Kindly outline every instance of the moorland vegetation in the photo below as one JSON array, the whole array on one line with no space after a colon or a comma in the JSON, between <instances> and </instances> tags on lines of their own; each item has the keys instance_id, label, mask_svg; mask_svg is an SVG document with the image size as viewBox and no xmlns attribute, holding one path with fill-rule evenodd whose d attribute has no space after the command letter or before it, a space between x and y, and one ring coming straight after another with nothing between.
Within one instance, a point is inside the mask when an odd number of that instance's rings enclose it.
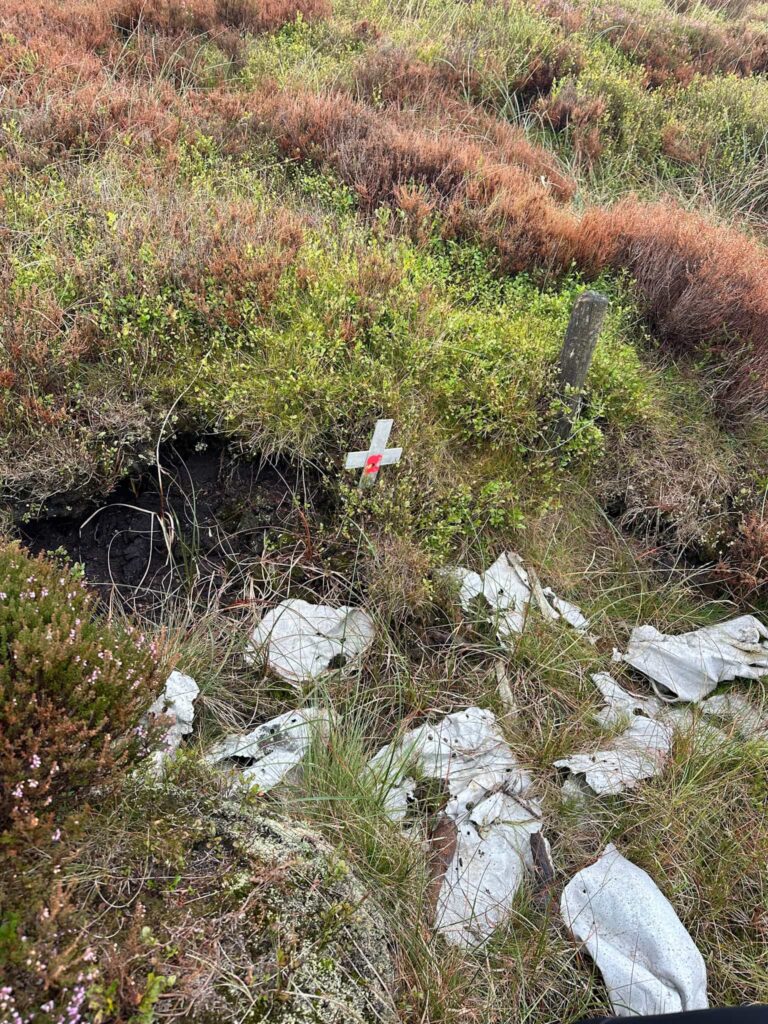
<instances>
[{"instance_id":1,"label":"moorland vegetation","mask_svg":"<svg viewBox=\"0 0 768 1024\"><path fill-rule=\"evenodd\" d=\"M517 756L539 776L560 885L611 840L653 876L706 956L713 1004L765 999L768 988L768 751L735 735L715 753L696 730L679 737L666 772L633 792L603 801L587 820L564 802L552 761L601 736L589 672L611 668L611 652L640 621L675 632L765 606L768 577L768 249L768 5L740 0L5 0L0 13L0 530L0 966L0 1022L270 1021L367 1020L552 1023L607 1010L606 993L561 926L552 895L525 891L510 921L479 954L448 947L432 934L430 858L389 820L363 769L369 756L401 727L473 703L494 709ZM242 658L254 617L289 594L367 607L378 636L360 671L299 695ZM35 558L19 545L28 524L63 515L84 523L121 482L139 494L146 476L157 477L161 510L147 517L171 573L150 602L93 578L74 548ZM512 652L460 614L439 570L458 562L480 568L513 547L589 615L597 646L571 631L532 622ZM229 460L276 466L285 483L280 526L268 517L258 551L234 556L230 521L203 533L191 478L182 519L164 505L167 451L226 445ZM233 797L199 755L216 735L284 712L303 699L334 711L331 733L282 795ZM558 442L557 356L575 299L588 286L612 300L572 436ZM194 738L163 780L150 771L154 733L144 717L173 665L193 674L202 688ZM341 471L344 452L364 446L377 417L392 416L404 459L367 492ZM496 694L502 664L518 705L513 715ZM425 835L434 823L435 794L419 801ZM766 710L765 686L754 682L748 696ZM297 890L318 897L303 918Z\"/></svg>"}]
</instances>

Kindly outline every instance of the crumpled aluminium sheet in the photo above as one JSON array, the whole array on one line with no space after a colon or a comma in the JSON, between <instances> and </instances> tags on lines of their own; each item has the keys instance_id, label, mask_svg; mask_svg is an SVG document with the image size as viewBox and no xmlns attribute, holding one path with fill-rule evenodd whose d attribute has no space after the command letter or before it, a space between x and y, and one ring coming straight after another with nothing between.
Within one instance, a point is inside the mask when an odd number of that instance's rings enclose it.
<instances>
[{"instance_id":1,"label":"crumpled aluminium sheet","mask_svg":"<svg viewBox=\"0 0 768 1024\"><path fill-rule=\"evenodd\" d=\"M543 594L550 604L558 614L557 617L561 618L574 628L580 631L587 631L589 623L586 617L578 606L560 597L549 587L543 589Z\"/></svg>"},{"instance_id":2,"label":"crumpled aluminium sheet","mask_svg":"<svg viewBox=\"0 0 768 1024\"><path fill-rule=\"evenodd\" d=\"M581 631L586 631L588 627L588 621L579 607L561 598L549 587L543 588L536 572L532 568L528 570L528 575L532 596L544 619L550 621L555 621L562 619L575 628ZM506 557L518 557L512 555Z\"/></svg>"},{"instance_id":3,"label":"crumpled aluminium sheet","mask_svg":"<svg viewBox=\"0 0 768 1024\"><path fill-rule=\"evenodd\" d=\"M463 567L454 568L450 573L459 585L459 601L464 611L469 613L474 599L482 595L492 611L494 624L500 640L506 640L522 633L531 601L535 601L545 619L552 621L562 619L579 630L586 630L589 623L577 606L560 598L549 588L542 588L535 573L526 569L519 555L513 552L503 552L482 575Z\"/></svg>"},{"instance_id":4,"label":"crumpled aluminium sheet","mask_svg":"<svg viewBox=\"0 0 768 1024\"><path fill-rule=\"evenodd\" d=\"M564 787L566 794L575 796L581 791L582 795L594 794L600 796L615 795L635 787L639 782L652 777L662 770L670 754L674 733L674 726L671 722L657 721L641 716L635 716L627 728L602 749L578 753L554 762L554 766L568 771L573 779L568 786Z\"/></svg>"},{"instance_id":5,"label":"crumpled aluminium sheet","mask_svg":"<svg viewBox=\"0 0 768 1024\"><path fill-rule=\"evenodd\" d=\"M606 672L598 672L591 678L605 699L605 705L594 717L607 728L625 725L625 729L601 749L572 755L555 762L555 767L566 769L569 773L563 784L563 795L579 802L593 796L613 796L631 789L644 779L649 778L663 770L670 756L676 731L689 732L695 728L697 742L712 749L728 740L725 734L708 722L699 719L693 708L672 707L656 697L646 697L631 693ZM711 700L716 702L711 714L724 714L719 697L712 697L700 707L705 711Z\"/></svg>"},{"instance_id":6,"label":"crumpled aluminium sheet","mask_svg":"<svg viewBox=\"0 0 768 1024\"><path fill-rule=\"evenodd\" d=\"M446 781L450 795L455 796L472 783L480 784L488 791L504 785L510 792L526 790L530 784L530 776L519 767L500 730L492 712L475 707L469 708L446 716L436 724L424 724L408 732L399 740L382 748L369 762L369 768L381 781L388 791L407 782L407 766L417 765L423 776Z\"/></svg>"},{"instance_id":7,"label":"crumpled aluminium sheet","mask_svg":"<svg viewBox=\"0 0 768 1024\"><path fill-rule=\"evenodd\" d=\"M664 634L648 624L632 630L626 655L615 654L616 659L627 663L650 678L656 691L663 700L700 701L714 690L720 683L737 678L755 679L768 675L768 629L754 616L744 615L723 623L675 636Z\"/></svg>"},{"instance_id":8,"label":"crumpled aluminium sheet","mask_svg":"<svg viewBox=\"0 0 768 1024\"><path fill-rule=\"evenodd\" d=\"M453 945L476 946L484 942L508 914L515 895L526 873L534 868L529 836L542 828L541 809L531 793L531 778L519 765L503 737L492 712L472 707L447 716L435 725L423 725L407 733L402 739L381 749L370 762L370 767L385 788L385 805L394 821L402 821L414 788L413 780L406 774L411 766L418 767L422 775L444 781L451 797L442 814L457 825L456 849L441 884L436 906L435 926Z\"/></svg>"},{"instance_id":9,"label":"crumpled aluminium sheet","mask_svg":"<svg viewBox=\"0 0 768 1024\"><path fill-rule=\"evenodd\" d=\"M455 578L461 581L459 600L463 610L469 611L473 600L482 594L493 613L498 636L501 640L522 632L532 593L528 575L520 559L516 554L508 552L502 554L482 575L463 568L455 570Z\"/></svg>"},{"instance_id":10,"label":"crumpled aluminium sheet","mask_svg":"<svg viewBox=\"0 0 768 1024\"><path fill-rule=\"evenodd\" d=\"M561 916L576 940L582 941L601 972L616 1015L622 1017L680 1012L706 1008L708 1004L706 989L706 969L702 956L672 907L647 873L622 856L613 845L608 845L598 860L575 875L565 888L561 900Z\"/></svg>"},{"instance_id":11,"label":"crumpled aluminium sheet","mask_svg":"<svg viewBox=\"0 0 768 1024\"><path fill-rule=\"evenodd\" d=\"M591 679L605 700L605 706L596 713L595 718L606 728L629 722L633 716L640 714L652 719L660 712L663 706L659 699L652 697L645 697L631 693L622 687L609 673L602 672L591 675Z\"/></svg>"},{"instance_id":12,"label":"crumpled aluminium sheet","mask_svg":"<svg viewBox=\"0 0 768 1024\"><path fill-rule=\"evenodd\" d=\"M244 766L240 777L251 784L256 784L261 791L269 791L284 780L289 773L301 763L315 734L327 734L330 718L326 709L306 708L287 712L259 726L248 734L231 734L219 741L208 753L207 760L211 763L230 761Z\"/></svg>"},{"instance_id":13,"label":"crumpled aluminium sheet","mask_svg":"<svg viewBox=\"0 0 768 1024\"><path fill-rule=\"evenodd\" d=\"M337 660L344 663L338 667L349 668L367 649L374 639L374 628L372 620L362 609L345 607L334 608L326 605L315 605L300 599L287 599L266 613L252 635L246 654L246 660L252 664L263 654L269 668L282 678L293 683L316 679L332 668L332 663Z\"/></svg>"},{"instance_id":14,"label":"crumpled aluminium sheet","mask_svg":"<svg viewBox=\"0 0 768 1024\"><path fill-rule=\"evenodd\" d=\"M476 804L462 793L449 802L443 814L457 823L457 840L454 855L443 879L437 901L434 925L451 944L467 947L480 946L508 916L514 898L527 873L532 872L534 867L530 836L543 828L539 803L498 790L483 797Z\"/></svg>"},{"instance_id":15,"label":"crumpled aluminium sheet","mask_svg":"<svg viewBox=\"0 0 768 1024\"><path fill-rule=\"evenodd\" d=\"M737 693L731 692L712 696L704 701L701 706L703 713L708 716L726 720L731 722L739 734L746 740L760 740L768 742L768 715L745 696Z\"/></svg>"},{"instance_id":16,"label":"crumpled aluminium sheet","mask_svg":"<svg viewBox=\"0 0 768 1024\"><path fill-rule=\"evenodd\" d=\"M176 752L180 745L184 736L193 732L194 716L194 704L199 692L199 686L192 677L174 670L168 677L162 695L149 707L148 714L154 716L163 715L171 719L171 723L164 737L164 749L154 755L156 767L160 767L165 758Z\"/></svg>"}]
</instances>

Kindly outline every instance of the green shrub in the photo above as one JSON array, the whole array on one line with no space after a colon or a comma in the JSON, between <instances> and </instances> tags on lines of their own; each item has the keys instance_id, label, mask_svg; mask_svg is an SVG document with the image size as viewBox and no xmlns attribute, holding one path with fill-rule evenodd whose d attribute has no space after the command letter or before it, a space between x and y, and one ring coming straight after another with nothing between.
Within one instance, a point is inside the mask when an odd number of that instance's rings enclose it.
<instances>
[{"instance_id":1,"label":"green shrub","mask_svg":"<svg viewBox=\"0 0 768 1024\"><path fill-rule=\"evenodd\" d=\"M688 145L699 157L702 163L714 173L728 174L737 172L745 164L751 165L765 161L768 150L768 82L763 78L744 80L734 75L713 79L698 78L680 95L676 105Z\"/></svg>"},{"instance_id":2,"label":"green shrub","mask_svg":"<svg viewBox=\"0 0 768 1024\"><path fill-rule=\"evenodd\" d=\"M95 616L94 599L73 570L42 558L32 558L16 543L0 544L0 829L11 836L26 835L53 821L54 812L66 805L70 796L79 800L90 785L106 786L113 775L139 757L147 748L147 734L139 719L161 688L160 664L155 644L129 629L123 634Z\"/></svg>"}]
</instances>

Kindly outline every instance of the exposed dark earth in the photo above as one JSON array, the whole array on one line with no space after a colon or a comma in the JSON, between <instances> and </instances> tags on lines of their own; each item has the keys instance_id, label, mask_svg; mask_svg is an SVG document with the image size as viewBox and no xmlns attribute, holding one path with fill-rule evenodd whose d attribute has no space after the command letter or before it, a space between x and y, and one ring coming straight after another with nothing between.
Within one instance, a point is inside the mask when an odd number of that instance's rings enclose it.
<instances>
[{"instance_id":1,"label":"exposed dark earth","mask_svg":"<svg viewBox=\"0 0 768 1024\"><path fill-rule=\"evenodd\" d=\"M63 551L82 566L86 579L104 595L116 591L122 599L142 607L151 603L150 596L168 592L192 565L204 564L211 575L221 575L239 559L260 557L268 534L283 541L304 536L302 514L297 509L295 494L303 495L304 506L312 508L320 495L318 486L286 462L255 461L240 456L219 439L184 438L161 449L160 463L142 474L125 478L112 494L76 515L43 517L19 525L20 536L33 553Z\"/></svg>"}]
</instances>

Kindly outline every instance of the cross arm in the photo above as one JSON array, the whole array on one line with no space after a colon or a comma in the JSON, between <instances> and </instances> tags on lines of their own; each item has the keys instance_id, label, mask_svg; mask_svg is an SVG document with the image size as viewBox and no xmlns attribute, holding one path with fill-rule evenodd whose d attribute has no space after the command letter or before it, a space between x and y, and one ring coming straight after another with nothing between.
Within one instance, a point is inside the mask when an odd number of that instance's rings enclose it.
<instances>
[{"instance_id":1,"label":"cross arm","mask_svg":"<svg viewBox=\"0 0 768 1024\"><path fill-rule=\"evenodd\" d=\"M348 453L346 458L345 465L345 469L360 469L364 468L370 455L373 454L380 454L370 451L360 451ZM403 448L386 449L382 454L380 465L391 465L396 463L400 460Z\"/></svg>"}]
</instances>

